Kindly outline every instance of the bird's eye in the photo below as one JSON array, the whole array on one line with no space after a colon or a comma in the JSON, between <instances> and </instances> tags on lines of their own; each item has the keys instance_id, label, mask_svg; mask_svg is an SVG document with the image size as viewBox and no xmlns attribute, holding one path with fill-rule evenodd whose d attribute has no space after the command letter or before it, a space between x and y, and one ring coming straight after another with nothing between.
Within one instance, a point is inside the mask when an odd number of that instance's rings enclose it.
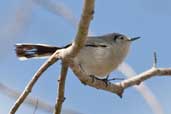
<instances>
[{"instance_id":1,"label":"bird's eye","mask_svg":"<svg viewBox=\"0 0 171 114\"><path fill-rule=\"evenodd\" d=\"M125 39L123 38L125 37L120 37L121 40Z\"/></svg>"},{"instance_id":2,"label":"bird's eye","mask_svg":"<svg viewBox=\"0 0 171 114\"><path fill-rule=\"evenodd\" d=\"M114 35L113 40L116 41L120 36L121 35Z\"/></svg>"}]
</instances>

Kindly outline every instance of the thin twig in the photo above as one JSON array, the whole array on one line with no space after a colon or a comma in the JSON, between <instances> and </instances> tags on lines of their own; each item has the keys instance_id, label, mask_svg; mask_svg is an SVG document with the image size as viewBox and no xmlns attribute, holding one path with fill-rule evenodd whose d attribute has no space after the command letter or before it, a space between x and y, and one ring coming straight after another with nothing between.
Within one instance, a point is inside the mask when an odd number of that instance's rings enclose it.
<instances>
[{"instance_id":1,"label":"thin twig","mask_svg":"<svg viewBox=\"0 0 171 114\"><path fill-rule=\"evenodd\" d=\"M156 114L164 114L163 107L162 108L161 104L157 99L157 98L147 85L145 83L141 83L141 85L140 86L136 86L132 87L135 88L143 97L149 106L152 110L153 113ZM133 69L131 66L124 62L124 63L121 64L118 69L122 73L127 77L129 78L132 77L136 76L137 74Z\"/></svg>"},{"instance_id":2,"label":"thin twig","mask_svg":"<svg viewBox=\"0 0 171 114\"><path fill-rule=\"evenodd\" d=\"M59 59L60 58L56 56L56 52L57 54L58 52L57 50L45 63L41 66L30 81L27 85L26 87L20 96L17 100L12 107L9 112L9 114L15 114L15 113L20 106L24 101L28 95L31 91L34 85L40 77L45 70Z\"/></svg>"},{"instance_id":3,"label":"thin twig","mask_svg":"<svg viewBox=\"0 0 171 114\"><path fill-rule=\"evenodd\" d=\"M153 57L154 57L153 60L153 67L156 68L157 66L157 53L155 51Z\"/></svg>"},{"instance_id":4,"label":"thin twig","mask_svg":"<svg viewBox=\"0 0 171 114\"><path fill-rule=\"evenodd\" d=\"M61 112L62 107L62 103L63 103L65 99L64 95L65 89L65 82L67 74L68 67L67 63L63 62L62 63L61 74L60 74L58 82L58 95L56 99L55 109L54 110L54 114L60 114Z\"/></svg>"},{"instance_id":5,"label":"thin twig","mask_svg":"<svg viewBox=\"0 0 171 114\"><path fill-rule=\"evenodd\" d=\"M123 89L125 89L134 85L138 85L142 82L155 76L171 76L171 68L152 68L134 77L128 79L121 82L120 82L122 85Z\"/></svg>"}]
</instances>

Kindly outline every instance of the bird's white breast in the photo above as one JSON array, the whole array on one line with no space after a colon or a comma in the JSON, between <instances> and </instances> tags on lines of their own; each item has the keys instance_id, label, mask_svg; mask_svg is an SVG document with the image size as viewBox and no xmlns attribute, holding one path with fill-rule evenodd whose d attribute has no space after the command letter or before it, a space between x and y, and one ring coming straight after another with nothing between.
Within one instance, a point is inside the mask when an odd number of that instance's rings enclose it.
<instances>
[{"instance_id":1,"label":"bird's white breast","mask_svg":"<svg viewBox=\"0 0 171 114\"><path fill-rule=\"evenodd\" d=\"M110 47L84 47L76 57L75 60L87 74L92 75L94 75L98 77L103 78L106 76L115 69L117 68L117 66L121 63L122 57L121 59L116 59L116 57L118 58L118 55L115 54L112 48L112 47L108 46Z\"/></svg>"}]
</instances>

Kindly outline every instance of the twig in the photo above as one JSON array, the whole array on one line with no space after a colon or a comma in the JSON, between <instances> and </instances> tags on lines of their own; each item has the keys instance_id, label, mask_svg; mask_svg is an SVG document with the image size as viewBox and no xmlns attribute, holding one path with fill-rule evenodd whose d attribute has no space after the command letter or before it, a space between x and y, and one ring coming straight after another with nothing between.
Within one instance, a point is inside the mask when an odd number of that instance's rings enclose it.
<instances>
[{"instance_id":1,"label":"twig","mask_svg":"<svg viewBox=\"0 0 171 114\"><path fill-rule=\"evenodd\" d=\"M120 82L122 86L123 89L125 89L134 85L138 85L142 82L152 77L157 76L171 76L171 68L152 68L136 76L129 79L125 80L121 82Z\"/></svg>"},{"instance_id":2,"label":"twig","mask_svg":"<svg viewBox=\"0 0 171 114\"><path fill-rule=\"evenodd\" d=\"M65 89L65 82L67 74L68 67L67 63L62 62L61 74L60 74L58 82L59 83L58 86L58 97L56 98L56 102L55 107L54 114L60 114L61 112L62 107L62 103L63 103L65 99L64 95Z\"/></svg>"},{"instance_id":3,"label":"twig","mask_svg":"<svg viewBox=\"0 0 171 114\"><path fill-rule=\"evenodd\" d=\"M154 58L153 63L153 67L156 68L157 66L157 53L155 51L153 56Z\"/></svg>"},{"instance_id":4,"label":"twig","mask_svg":"<svg viewBox=\"0 0 171 114\"><path fill-rule=\"evenodd\" d=\"M45 70L59 59L61 57L55 56L58 55L56 54L60 52L56 51L45 63L41 66L30 81L27 85L26 87L20 96L12 107L9 112L9 114L15 114L15 113L19 107L24 101L28 95L31 91L34 85L40 77Z\"/></svg>"},{"instance_id":5,"label":"twig","mask_svg":"<svg viewBox=\"0 0 171 114\"><path fill-rule=\"evenodd\" d=\"M132 87L135 88L143 97L147 103L149 107L152 111L154 114L164 114L163 108L155 95L145 83L141 83L141 85L140 86L136 86ZM130 65L124 62L124 63L121 64L118 68L118 70L128 78L136 76L137 74Z\"/></svg>"},{"instance_id":6,"label":"twig","mask_svg":"<svg viewBox=\"0 0 171 114\"><path fill-rule=\"evenodd\" d=\"M123 91L127 88L135 85L139 85L142 82L152 77L157 76L166 76L170 75L171 77L171 68L161 68L153 67L150 69L138 75L122 81L117 83L109 83L109 84L107 87L103 81L95 79L92 84L92 78L84 72L79 68L79 65L73 64L71 62L70 66L73 71L82 83L83 83L95 88L100 89L117 94L118 95L121 97L122 97Z\"/></svg>"}]
</instances>

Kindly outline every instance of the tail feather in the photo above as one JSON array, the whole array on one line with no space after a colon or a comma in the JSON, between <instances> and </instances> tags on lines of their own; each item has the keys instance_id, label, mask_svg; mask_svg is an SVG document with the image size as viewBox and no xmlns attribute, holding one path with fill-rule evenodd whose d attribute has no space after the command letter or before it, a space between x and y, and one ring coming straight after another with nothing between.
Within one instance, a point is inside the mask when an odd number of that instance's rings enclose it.
<instances>
[{"instance_id":1,"label":"tail feather","mask_svg":"<svg viewBox=\"0 0 171 114\"><path fill-rule=\"evenodd\" d=\"M16 50L15 48L16 52L16 55L20 58L18 59L25 60L31 58L35 58L39 57L37 58L49 56L55 52L57 50L62 48L59 47L51 46L43 44L30 44L26 43L24 44L16 44Z\"/></svg>"}]
</instances>

